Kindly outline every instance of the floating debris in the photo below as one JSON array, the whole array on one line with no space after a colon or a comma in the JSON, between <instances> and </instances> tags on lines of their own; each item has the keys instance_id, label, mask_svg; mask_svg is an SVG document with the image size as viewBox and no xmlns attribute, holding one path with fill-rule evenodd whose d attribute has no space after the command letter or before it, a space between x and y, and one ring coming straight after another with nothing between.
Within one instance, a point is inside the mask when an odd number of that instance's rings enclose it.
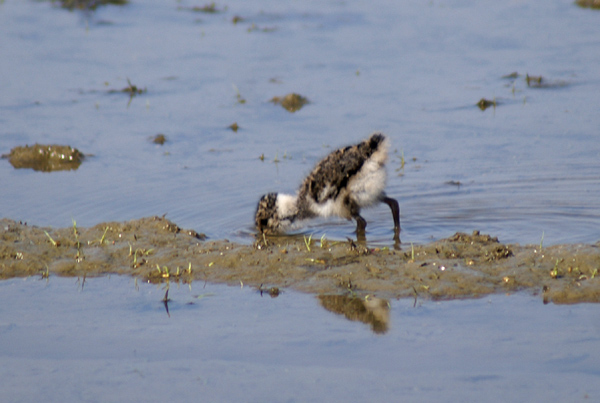
<instances>
[{"instance_id":1,"label":"floating debris","mask_svg":"<svg viewBox=\"0 0 600 403\"><path fill-rule=\"evenodd\" d=\"M132 85L131 81L127 78L128 86L120 90L110 90L107 92L112 93L116 93L121 92L130 94L130 97L144 93L147 91L146 88L140 88L133 84Z\"/></svg>"},{"instance_id":2,"label":"floating debris","mask_svg":"<svg viewBox=\"0 0 600 403\"><path fill-rule=\"evenodd\" d=\"M163 145L167 140L165 135L161 133L158 134L152 138L152 142L156 144Z\"/></svg>"},{"instance_id":3,"label":"floating debris","mask_svg":"<svg viewBox=\"0 0 600 403\"><path fill-rule=\"evenodd\" d=\"M80 10L95 10L97 7L105 5L113 5L122 6L127 4L129 0L58 0L52 0L52 3L60 3L61 7L71 10L79 9Z\"/></svg>"},{"instance_id":4,"label":"floating debris","mask_svg":"<svg viewBox=\"0 0 600 403\"><path fill-rule=\"evenodd\" d=\"M559 88L568 86L570 84L568 81L560 80L551 80L546 78L541 75L536 76L534 75L525 74L524 77L526 83L528 87L533 88ZM512 80L513 90L513 95L515 90L515 83L516 79L524 76L515 71L509 74L505 75L501 77L503 79Z\"/></svg>"},{"instance_id":5,"label":"floating debris","mask_svg":"<svg viewBox=\"0 0 600 403\"><path fill-rule=\"evenodd\" d=\"M542 85L542 80L543 80L542 76L531 76L528 74L526 74L526 82L528 86L533 87L531 86L538 87Z\"/></svg>"},{"instance_id":6,"label":"floating debris","mask_svg":"<svg viewBox=\"0 0 600 403\"><path fill-rule=\"evenodd\" d=\"M482 98L477 104L478 107L483 111L490 107L494 107L494 109L497 105L497 101L495 99L493 100L488 100L484 98Z\"/></svg>"},{"instance_id":7,"label":"floating debris","mask_svg":"<svg viewBox=\"0 0 600 403\"><path fill-rule=\"evenodd\" d=\"M119 90L115 89L113 89L106 91L110 94L119 93L125 93L129 94L129 101L127 107L131 104L133 98L137 95L143 94L143 93L147 92L147 88L140 88L135 85L131 83L131 82L127 77L128 86L124 88Z\"/></svg>"},{"instance_id":8,"label":"floating debris","mask_svg":"<svg viewBox=\"0 0 600 403\"><path fill-rule=\"evenodd\" d=\"M242 96L238 88L235 84L232 84L232 86L234 90L236 93L236 102L239 104L244 104L246 103L246 99L242 97Z\"/></svg>"},{"instance_id":9,"label":"floating debris","mask_svg":"<svg viewBox=\"0 0 600 403\"><path fill-rule=\"evenodd\" d=\"M301 109L305 105L309 102L307 98L295 93L291 93L281 97L273 97L270 101L276 104L280 104L284 108L290 112L295 112Z\"/></svg>"},{"instance_id":10,"label":"floating debris","mask_svg":"<svg viewBox=\"0 0 600 403\"><path fill-rule=\"evenodd\" d=\"M568 86L568 82L560 80L551 81L541 76L531 76L528 74L526 74L525 79L528 87L533 88L558 88Z\"/></svg>"},{"instance_id":11,"label":"floating debris","mask_svg":"<svg viewBox=\"0 0 600 403\"><path fill-rule=\"evenodd\" d=\"M48 172L66 170L76 170L84 159L84 154L75 148L69 146L57 145L44 145L36 144L32 146L18 146L12 149L10 154L2 155L2 158L7 158L11 164L16 169L32 169L36 171Z\"/></svg>"},{"instance_id":12,"label":"floating debris","mask_svg":"<svg viewBox=\"0 0 600 403\"><path fill-rule=\"evenodd\" d=\"M254 23L252 23L250 27L248 27L247 31L250 32L258 31L263 32L273 32L277 30L277 28L275 27L266 27L262 28L260 27Z\"/></svg>"},{"instance_id":13,"label":"floating debris","mask_svg":"<svg viewBox=\"0 0 600 403\"><path fill-rule=\"evenodd\" d=\"M258 291L259 291L261 296L263 296L263 293L267 294L272 297L270 298L275 298L279 296L281 292L279 288L274 286L270 287L263 287L263 283L258 287Z\"/></svg>"},{"instance_id":14,"label":"floating debris","mask_svg":"<svg viewBox=\"0 0 600 403\"><path fill-rule=\"evenodd\" d=\"M183 7L178 7L179 10L185 10L195 12L211 14L214 14L223 12L223 10L218 9L215 4L214 2L211 3L203 6Z\"/></svg>"},{"instance_id":15,"label":"floating debris","mask_svg":"<svg viewBox=\"0 0 600 403\"><path fill-rule=\"evenodd\" d=\"M227 129L230 129L235 132L237 132L239 129L239 124L238 126L237 122L235 122L227 127L229 128Z\"/></svg>"}]
</instances>

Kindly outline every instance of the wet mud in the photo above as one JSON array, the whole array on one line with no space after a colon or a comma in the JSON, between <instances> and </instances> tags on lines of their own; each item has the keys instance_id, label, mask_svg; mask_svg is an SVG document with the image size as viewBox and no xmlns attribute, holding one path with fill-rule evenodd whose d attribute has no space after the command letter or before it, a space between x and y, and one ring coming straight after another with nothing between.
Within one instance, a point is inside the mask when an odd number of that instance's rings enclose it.
<instances>
[{"instance_id":1,"label":"wet mud","mask_svg":"<svg viewBox=\"0 0 600 403\"><path fill-rule=\"evenodd\" d=\"M10 164L16 169L31 169L46 172L68 170L76 170L81 164L85 155L75 148L64 145L47 145L35 144L32 146L18 146L12 149L10 153L2 155L1 157L9 160Z\"/></svg>"},{"instance_id":2,"label":"wet mud","mask_svg":"<svg viewBox=\"0 0 600 403\"><path fill-rule=\"evenodd\" d=\"M152 282L190 282L195 280L236 285L247 285L276 296L287 288L320 295L358 297L360 301L346 300L347 315L364 316L377 327L385 323L385 308L380 301L368 305L369 299L410 298L440 299L477 298L488 294L527 291L540 296L544 302L565 303L600 302L600 245L573 244L556 246L504 244L493 237L475 232L471 234L458 233L448 238L425 245L401 245L401 249L387 248L371 248L366 244L351 240L339 241L324 239L317 240L301 236L261 238L252 245L235 244L225 240L207 241L205 236L192 230L184 230L163 217L149 217L122 223L115 222L103 223L90 228L78 228L75 222L71 228L41 228L5 219L0 220L0 279L38 275L43 278L53 276L93 277L112 273L129 275ZM321 304L335 311L343 304L337 298L323 298Z\"/></svg>"}]
</instances>

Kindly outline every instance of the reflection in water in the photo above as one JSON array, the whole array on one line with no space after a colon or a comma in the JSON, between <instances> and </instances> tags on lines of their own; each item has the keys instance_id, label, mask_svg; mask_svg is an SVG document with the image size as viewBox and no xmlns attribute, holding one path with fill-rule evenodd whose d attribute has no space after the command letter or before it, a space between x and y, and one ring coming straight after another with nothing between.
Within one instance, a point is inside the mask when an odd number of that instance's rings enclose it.
<instances>
[{"instance_id":1,"label":"reflection in water","mask_svg":"<svg viewBox=\"0 0 600 403\"><path fill-rule=\"evenodd\" d=\"M163 303L167 314L170 319L170 314L168 304L171 301L169 297L168 298L169 286L169 282L167 282L165 295L163 299L162 300Z\"/></svg>"},{"instance_id":2,"label":"reflection in water","mask_svg":"<svg viewBox=\"0 0 600 403\"><path fill-rule=\"evenodd\" d=\"M355 321L360 321L370 325L374 333L383 334L387 332L389 328L389 310L390 306L387 300L369 296L361 298L357 296L335 295L320 295L319 298L321 304L326 310L343 315L350 320Z\"/></svg>"}]
</instances>

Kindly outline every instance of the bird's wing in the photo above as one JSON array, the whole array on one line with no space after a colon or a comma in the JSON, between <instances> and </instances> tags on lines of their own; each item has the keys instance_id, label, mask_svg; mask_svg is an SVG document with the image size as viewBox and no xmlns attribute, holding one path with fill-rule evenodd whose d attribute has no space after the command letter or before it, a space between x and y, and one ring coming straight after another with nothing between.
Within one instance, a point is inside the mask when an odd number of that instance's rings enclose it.
<instances>
[{"instance_id":1,"label":"bird's wing","mask_svg":"<svg viewBox=\"0 0 600 403\"><path fill-rule=\"evenodd\" d=\"M317 164L317 165L304 181L300 190L300 194L310 197L318 203L322 203L329 199L335 199L342 189L346 188L350 179L359 172L363 165L378 148L385 138L381 135L373 135L372 137L356 145L350 146L334 151Z\"/></svg>"}]
</instances>

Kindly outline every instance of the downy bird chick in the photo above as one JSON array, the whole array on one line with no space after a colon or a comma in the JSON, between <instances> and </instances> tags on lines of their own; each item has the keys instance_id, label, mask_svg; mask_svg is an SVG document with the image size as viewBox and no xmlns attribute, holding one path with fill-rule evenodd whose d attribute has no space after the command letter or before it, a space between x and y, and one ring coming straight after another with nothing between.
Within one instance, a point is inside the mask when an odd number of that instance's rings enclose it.
<instances>
[{"instance_id":1,"label":"downy bird chick","mask_svg":"<svg viewBox=\"0 0 600 403\"><path fill-rule=\"evenodd\" d=\"M336 150L320 161L302 183L296 195L269 193L263 196L258 203L254 222L261 233L280 233L299 226L302 221L317 217L337 216L357 221L357 235L364 235L367 223L360 214L361 208L372 206L381 202L386 203L390 208L393 216L395 237L399 237L400 229L398 201L387 196L384 191L386 179L385 165L387 158L389 142L382 133L374 133L367 139L357 144Z\"/></svg>"}]
</instances>

